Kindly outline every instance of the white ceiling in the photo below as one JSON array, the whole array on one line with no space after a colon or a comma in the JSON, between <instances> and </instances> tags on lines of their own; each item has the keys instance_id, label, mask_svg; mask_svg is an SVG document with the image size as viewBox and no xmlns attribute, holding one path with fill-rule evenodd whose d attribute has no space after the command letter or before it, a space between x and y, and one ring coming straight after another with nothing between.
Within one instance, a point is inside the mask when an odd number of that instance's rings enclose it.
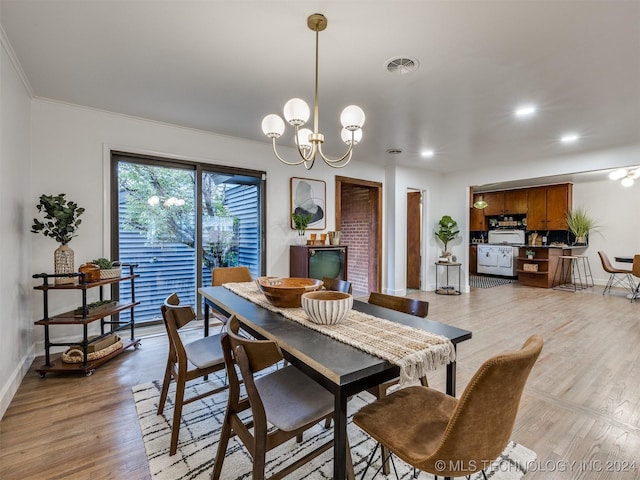
<instances>
[{"instance_id":1,"label":"white ceiling","mask_svg":"<svg viewBox=\"0 0 640 480\"><path fill-rule=\"evenodd\" d=\"M327 137L325 151L337 157L345 146L338 143L340 110L351 102L360 105L367 114L363 140L358 146L353 162L396 162L445 172L601 150L640 143L640 1L518 1L400 1L335 1L43 0L0 0L0 22L35 96L58 100L267 143L259 124L266 113L279 113L286 100L296 95L313 103L315 34L305 26L307 15L319 11L328 17L328 28L320 34L320 130ZM390 74L385 69L388 59L406 55L418 60L420 69L409 75ZM528 121L514 119L512 110L522 102L536 102L540 112ZM574 130L583 137L573 146L559 145L558 136ZM423 148L435 148L436 156L428 161L418 155ZM391 158L385 151L397 147L404 152Z\"/></svg>"}]
</instances>

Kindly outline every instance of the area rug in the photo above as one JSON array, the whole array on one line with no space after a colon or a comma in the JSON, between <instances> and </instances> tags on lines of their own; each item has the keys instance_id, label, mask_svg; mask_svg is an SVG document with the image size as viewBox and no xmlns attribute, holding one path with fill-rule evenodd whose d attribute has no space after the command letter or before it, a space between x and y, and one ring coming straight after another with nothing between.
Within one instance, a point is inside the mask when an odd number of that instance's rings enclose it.
<instances>
[{"instance_id":1,"label":"area rug","mask_svg":"<svg viewBox=\"0 0 640 480\"><path fill-rule=\"evenodd\" d=\"M517 281L514 279L510 279L495 277L490 277L475 275L470 275L469 280L470 287L475 288L490 288L498 286L513 283Z\"/></svg>"},{"instance_id":2,"label":"area rug","mask_svg":"<svg viewBox=\"0 0 640 480\"><path fill-rule=\"evenodd\" d=\"M170 391L163 415L156 414L161 387L160 380L133 387L133 393L152 479L157 480L209 480L212 472L219 434L226 407L227 392L222 392L184 406L177 453L169 456L170 428L173 411L173 385ZM493 480L517 480L523 477L528 467L537 458L534 452L514 442L510 442L504 451L487 472L487 477ZM297 445L294 439L267 453L267 474L279 470L286 464L300 458L318 442L328 440L333 434L333 430L318 425L305 433L303 444ZM368 456L376 444L372 439L350 421L353 414L375 398L365 392L352 398L349 404L349 415L348 432L356 475L364 470ZM225 480L251 479L251 457L236 438L232 438L229 443L221 477ZM332 451L329 450L287 477L287 479L332 479ZM199 382L187 387L187 394L191 396L211 388L212 384L218 385L224 378L211 374L209 382ZM412 479L412 468L396 458L395 463L400 479ZM367 478L372 478L380 458L367 473ZM433 479L431 475L420 473L418 479ZM471 478L478 480L482 478L480 474Z\"/></svg>"}]
</instances>

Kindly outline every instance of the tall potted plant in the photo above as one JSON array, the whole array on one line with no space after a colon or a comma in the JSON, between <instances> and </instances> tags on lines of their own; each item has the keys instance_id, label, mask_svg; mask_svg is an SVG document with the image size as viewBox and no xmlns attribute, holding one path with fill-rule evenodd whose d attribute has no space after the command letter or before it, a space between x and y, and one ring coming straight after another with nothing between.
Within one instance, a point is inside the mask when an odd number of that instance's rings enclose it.
<instances>
[{"instance_id":1,"label":"tall potted plant","mask_svg":"<svg viewBox=\"0 0 640 480\"><path fill-rule=\"evenodd\" d=\"M575 236L575 244L587 244L587 237L590 231L596 230L599 226L595 220L590 215L586 209L582 207L577 207L568 211L566 217L566 222L569 229Z\"/></svg>"},{"instance_id":2,"label":"tall potted plant","mask_svg":"<svg viewBox=\"0 0 640 480\"><path fill-rule=\"evenodd\" d=\"M78 206L75 202L66 200L65 194L54 195L41 195L36 208L43 216L42 220L35 218L31 229L32 233L41 233L57 241L60 245L54 253L54 274L66 274L75 272L74 263L74 252L68 245L72 238L78 235L74 234L83 220L77 218L86 210ZM75 279L71 278L56 278L56 284L73 283Z\"/></svg>"},{"instance_id":3,"label":"tall potted plant","mask_svg":"<svg viewBox=\"0 0 640 480\"><path fill-rule=\"evenodd\" d=\"M450 217L452 216L444 215L438 223L438 230L434 233L437 238L443 243L444 247L443 252L443 256L450 256L451 254L447 249L449 241L455 239L459 232L457 228L457 222Z\"/></svg>"}]
</instances>

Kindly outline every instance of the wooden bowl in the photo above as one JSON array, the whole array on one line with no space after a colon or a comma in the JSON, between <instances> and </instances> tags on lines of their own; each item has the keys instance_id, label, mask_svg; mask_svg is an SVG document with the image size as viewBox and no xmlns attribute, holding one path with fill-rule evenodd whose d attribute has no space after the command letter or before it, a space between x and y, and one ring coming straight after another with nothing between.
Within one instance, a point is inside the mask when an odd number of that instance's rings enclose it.
<instances>
[{"instance_id":1,"label":"wooden bowl","mask_svg":"<svg viewBox=\"0 0 640 480\"><path fill-rule=\"evenodd\" d=\"M277 307L286 308L290 308L301 307L301 297L304 293L314 291L320 289L324 283L320 280L308 278L299 278L293 277L289 278L283 277L260 277L255 280L257 284L271 304Z\"/></svg>"},{"instance_id":2,"label":"wooden bowl","mask_svg":"<svg viewBox=\"0 0 640 480\"><path fill-rule=\"evenodd\" d=\"M302 307L309 317L311 321L317 324L328 325L333 325L339 323L347 316L353 305L353 298L351 294L334 291L323 290L303 294L301 298Z\"/></svg>"}]
</instances>

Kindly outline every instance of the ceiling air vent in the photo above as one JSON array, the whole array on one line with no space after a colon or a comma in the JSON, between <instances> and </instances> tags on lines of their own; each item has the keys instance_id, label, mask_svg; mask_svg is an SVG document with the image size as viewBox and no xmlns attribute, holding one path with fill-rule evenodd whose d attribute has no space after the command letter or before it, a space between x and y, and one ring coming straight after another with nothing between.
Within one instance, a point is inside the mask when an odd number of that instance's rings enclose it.
<instances>
[{"instance_id":1,"label":"ceiling air vent","mask_svg":"<svg viewBox=\"0 0 640 480\"><path fill-rule=\"evenodd\" d=\"M387 61L386 68L388 72L396 74L408 74L414 72L419 67L419 62L415 59L407 57L401 57L397 58L394 58Z\"/></svg>"}]
</instances>

